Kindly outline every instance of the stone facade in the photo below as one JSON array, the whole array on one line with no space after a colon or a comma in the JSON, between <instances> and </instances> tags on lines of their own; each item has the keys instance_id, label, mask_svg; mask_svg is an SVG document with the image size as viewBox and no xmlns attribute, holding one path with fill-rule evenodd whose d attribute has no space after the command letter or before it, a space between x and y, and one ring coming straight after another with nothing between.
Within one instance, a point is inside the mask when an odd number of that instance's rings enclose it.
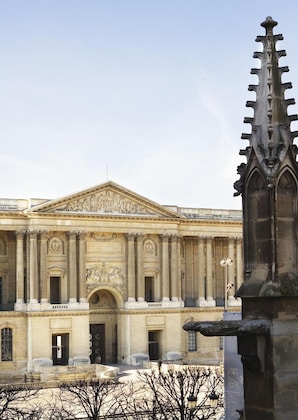
<instances>
[{"instance_id":1,"label":"stone facade","mask_svg":"<svg viewBox=\"0 0 298 420\"><path fill-rule=\"evenodd\" d=\"M242 282L242 224L240 211L232 210L193 209L159 205L112 182L107 183L58 200L16 200L0 199L0 308L1 350L0 379L32 371L37 363L52 365L70 365L81 362L86 363L135 363L138 358L163 359L169 351L180 352L184 360L201 363L217 363L222 359L221 340L217 337L210 339L183 330L182 326L189 320L218 320L222 318L227 277L234 285L227 296L228 308L240 310L241 300L233 297ZM228 256L235 262L225 270L219 263L221 259Z\"/></svg>"}]
</instances>

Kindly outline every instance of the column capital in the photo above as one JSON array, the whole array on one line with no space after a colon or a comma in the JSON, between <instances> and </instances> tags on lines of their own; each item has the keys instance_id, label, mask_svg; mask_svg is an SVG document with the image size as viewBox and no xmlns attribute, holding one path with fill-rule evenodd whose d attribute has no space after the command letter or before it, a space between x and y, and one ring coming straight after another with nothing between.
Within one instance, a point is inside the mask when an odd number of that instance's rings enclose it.
<instances>
[{"instance_id":1,"label":"column capital","mask_svg":"<svg viewBox=\"0 0 298 420\"><path fill-rule=\"evenodd\" d=\"M70 231L68 232L67 232L69 240L75 240L77 236L77 232L75 231Z\"/></svg>"},{"instance_id":2,"label":"column capital","mask_svg":"<svg viewBox=\"0 0 298 420\"><path fill-rule=\"evenodd\" d=\"M37 239L38 231L36 230L29 230L26 232L30 239Z\"/></svg>"},{"instance_id":3,"label":"column capital","mask_svg":"<svg viewBox=\"0 0 298 420\"><path fill-rule=\"evenodd\" d=\"M139 242L143 241L144 237L144 234L142 233L137 233L136 236L137 241Z\"/></svg>"},{"instance_id":4,"label":"column capital","mask_svg":"<svg viewBox=\"0 0 298 420\"><path fill-rule=\"evenodd\" d=\"M23 239L25 234L26 234L26 231L24 230L20 231L16 231L15 233L15 237L18 239Z\"/></svg>"},{"instance_id":5,"label":"column capital","mask_svg":"<svg viewBox=\"0 0 298 420\"><path fill-rule=\"evenodd\" d=\"M200 235L196 238L198 238L198 242L204 242L206 240L206 236L202 236Z\"/></svg>"},{"instance_id":6,"label":"column capital","mask_svg":"<svg viewBox=\"0 0 298 420\"><path fill-rule=\"evenodd\" d=\"M49 239L49 235L50 236L48 231L44 230L42 231L40 231L40 238L44 240L45 240Z\"/></svg>"},{"instance_id":7,"label":"column capital","mask_svg":"<svg viewBox=\"0 0 298 420\"><path fill-rule=\"evenodd\" d=\"M129 241L134 241L134 240L136 236L136 234L134 233L126 233L125 236L128 242Z\"/></svg>"},{"instance_id":8,"label":"column capital","mask_svg":"<svg viewBox=\"0 0 298 420\"><path fill-rule=\"evenodd\" d=\"M87 235L87 232L83 231L79 231L78 234L77 232L79 240L85 240Z\"/></svg>"}]
</instances>

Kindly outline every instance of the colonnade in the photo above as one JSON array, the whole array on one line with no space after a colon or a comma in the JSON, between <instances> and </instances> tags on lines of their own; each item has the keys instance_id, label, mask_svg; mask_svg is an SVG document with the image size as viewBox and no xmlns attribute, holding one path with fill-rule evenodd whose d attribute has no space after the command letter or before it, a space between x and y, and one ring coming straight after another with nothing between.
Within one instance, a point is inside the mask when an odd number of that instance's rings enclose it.
<instances>
[{"instance_id":1,"label":"colonnade","mask_svg":"<svg viewBox=\"0 0 298 420\"><path fill-rule=\"evenodd\" d=\"M234 262L226 268L229 281L233 286L230 293L231 297L240 286L243 280L242 261L242 238L238 237L204 237L198 236L198 251L197 255L198 261L198 287L197 306L215 306L215 299L217 297L217 290L222 290L222 297L224 300L225 286L222 280L225 275L223 269L220 265L220 260L224 258L229 258ZM217 249L216 242L220 242L225 245ZM218 282L221 282L219 286Z\"/></svg>"},{"instance_id":2,"label":"colonnade","mask_svg":"<svg viewBox=\"0 0 298 420\"><path fill-rule=\"evenodd\" d=\"M220 271L221 267L219 266L220 260L217 261L216 242L215 237L181 237L177 235L166 235L159 235L159 247L160 251L159 260L159 274L155 280L159 293L156 294L157 301L167 302L168 301L180 301L183 299L192 297L198 306L215 306L216 289L217 287L216 282L224 275ZM141 234L127 234L127 266L128 302L144 302L145 297L144 250L144 245L145 237ZM233 264L228 267L228 276L232 280L235 290L239 288L242 282L242 238L230 238L224 237L220 239L225 243L225 252L229 255L220 255L219 258L223 258L228 256L233 259ZM193 246L197 240L197 244L193 247L197 250L192 265L196 267L196 273L189 274L187 267L189 263L186 249L186 240L190 240ZM190 280L192 276L192 282L197 284L191 288L188 284Z\"/></svg>"},{"instance_id":3,"label":"colonnade","mask_svg":"<svg viewBox=\"0 0 298 420\"><path fill-rule=\"evenodd\" d=\"M161 300L166 302L170 300L175 301L181 300L181 286L179 280L179 266L180 244L178 236L174 235L160 235L161 247L161 255L158 270L160 272L160 276L155 279L156 285L159 290L156 295L161 297ZM144 234L127 234L127 262L128 284L128 301L133 302L137 300L139 302L143 302L145 298L144 256Z\"/></svg>"},{"instance_id":4,"label":"colonnade","mask_svg":"<svg viewBox=\"0 0 298 420\"><path fill-rule=\"evenodd\" d=\"M218 277L222 277L217 259L229 256L235 263L228 267L228 275L235 285L235 289L239 288L242 282L242 238L222 238L226 255L220 255L215 249L215 237L192 236L182 237L178 235L162 234L159 238L157 258L155 265L156 275L154 279L155 285L155 301L169 302L180 302L187 298L193 298L198 306L215 306L215 300ZM44 231L28 231L26 232L16 232L16 304L22 304L26 302L31 304L48 303L50 290L49 279L52 274L49 261L48 242L50 237L50 232ZM86 302L86 232L65 232L67 250L63 250L65 268L62 275L65 293L62 302L72 304ZM127 269L127 302L145 302L145 265L144 244L147 237L143 234L134 234L126 233L127 249L126 261ZM189 274L188 267L190 263L185 247L186 240L190 240L196 255L192 256L195 273ZM25 260L27 282L24 284L24 276ZM190 281L194 284L193 288L188 285Z\"/></svg>"},{"instance_id":5,"label":"colonnade","mask_svg":"<svg viewBox=\"0 0 298 420\"><path fill-rule=\"evenodd\" d=\"M48 303L50 290L49 283L49 278L51 275L51 268L48 263L48 241L50 237L49 232L28 231L24 232L16 232L16 304L21 305L25 303L25 297L28 304ZM86 303L86 264L85 260L86 252L85 232L67 232L67 251L65 256L67 263L67 268L64 281L66 281L65 289L67 293L66 303ZM27 270L26 274L27 282L24 282L24 262L27 261Z\"/></svg>"}]
</instances>

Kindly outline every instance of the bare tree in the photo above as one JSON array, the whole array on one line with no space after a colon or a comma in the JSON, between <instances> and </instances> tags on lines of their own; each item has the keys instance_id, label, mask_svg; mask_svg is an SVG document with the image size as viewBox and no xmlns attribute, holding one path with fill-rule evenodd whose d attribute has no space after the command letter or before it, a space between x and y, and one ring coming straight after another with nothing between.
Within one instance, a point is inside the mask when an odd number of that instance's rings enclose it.
<instances>
[{"instance_id":1,"label":"bare tree","mask_svg":"<svg viewBox=\"0 0 298 420\"><path fill-rule=\"evenodd\" d=\"M123 394L121 390L124 386L111 380L105 380L95 379L97 380L85 381L80 381L69 383L64 383L60 385L61 397L60 407L61 418L74 418L80 416L88 419L97 420L98 418L105 419L113 418L123 410L119 402Z\"/></svg>"},{"instance_id":2,"label":"bare tree","mask_svg":"<svg viewBox=\"0 0 298 420\"><path fill-rule=\"evenodd\" d=\"M218 369L205 368L201 367L185 367L177 368L169 367L161 370L139 371L139 377L145 386L145 392L148 409L152 419L183 420L195 418L207 419L212 417L215 413L210 404L209 398L212 392L217 394L218 400L218 410L223 411L223 379L222 375ZM189 400L195 401L195 407L189 407Z\"/></svg>"},{"instance_id":3,"label":"bare tree","mask_svg":"<svg viewBox=\"0 0 298 420\"><path fill-rule=\"evenodd\" d=\"M38 388L29 387L27 386L5 385L0 385L0 418L3 420L36 420L40 418L40 408L39 408L36 400L39 390Z\"/></svg>"}]
</instances>

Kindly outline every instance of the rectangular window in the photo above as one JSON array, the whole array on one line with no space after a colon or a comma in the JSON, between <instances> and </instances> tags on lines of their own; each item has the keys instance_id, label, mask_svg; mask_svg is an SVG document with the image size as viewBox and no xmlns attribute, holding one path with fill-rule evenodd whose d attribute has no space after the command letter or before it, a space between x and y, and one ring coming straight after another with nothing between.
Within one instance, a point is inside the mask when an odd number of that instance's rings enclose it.
<instances>
[{"instance_id":1,"label":"rectangular window","mask_svg":"<svg viewBox=\"0 0 298 420\"><path fill-rule=\"evenodd\" d=\"M52 276L50 278L50 303L53 304L59 304L61 303L60 288L60 277Z\"/></svg>"},{"instance_id":2,"label":"rectangular window","mask_svg":"<svg viewBox=\"0 0 298 420\"><path fill-rule=\"evenodd\" d=\"M196 351L197 349L197 339L196 332L194 331L189 331L188 334L188 351Z\"/></svg>"},{"instance_id":3,"label":"rectangular window","mask_svg":"<svg viewBox=\"0 0 298 420\"><path fill-rule=\"evenodd\" d=\"M154 300L154 277L147 277L146 275L145 280L145 301L148 302L153 302Z\"/></svg>"},{"instance_id":4,"label":"rectangular window","mask_svg":"<svg viewBox=\"0 0 298 420\"><path fill-rule=\"evenodd\" d=\"M12 344L12 329L10 328L3 328L1 331L1 361L12 361L13 359L13 354L12 349L13 351Z\"/></svg>"}]
</instances>

